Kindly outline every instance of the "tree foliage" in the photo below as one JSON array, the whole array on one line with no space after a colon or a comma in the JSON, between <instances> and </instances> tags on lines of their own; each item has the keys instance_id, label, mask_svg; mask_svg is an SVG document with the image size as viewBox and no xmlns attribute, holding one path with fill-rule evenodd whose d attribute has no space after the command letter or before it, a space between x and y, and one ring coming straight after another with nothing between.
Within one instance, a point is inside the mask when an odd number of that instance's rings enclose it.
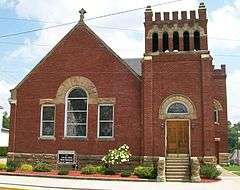
<instances>
[{"instance_id":1,"label":"tree foliage","mask_svg":"<svg viewBox=\"0 0 240 190\"><path fill-rule=\"evenodd\" d=\"M9 129L10 127L10 115L9 117L7 112L4 112L3 114L3 118L2 123L3 121L2 125L4 129L5 128Z\"/></svg>"},{"instance_id":2,"label":"tree foliage","mask_svg":"<svg viewBox=\"0 0 240 190\"><path fill-rule=\"evenodd\" d=\"M237 149L238 133L238 129L240 132L240 122L239 122L236 124L232 125L231 122L228 122L228 136L229 148L229 152L233 152L236 148Z\"/></svg>"}]
</instances>

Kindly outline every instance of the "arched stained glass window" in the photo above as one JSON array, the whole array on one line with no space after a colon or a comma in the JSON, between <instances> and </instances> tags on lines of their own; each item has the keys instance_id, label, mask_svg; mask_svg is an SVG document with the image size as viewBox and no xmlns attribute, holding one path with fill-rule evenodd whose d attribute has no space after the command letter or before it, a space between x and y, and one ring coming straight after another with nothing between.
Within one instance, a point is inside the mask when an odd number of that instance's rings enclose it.
<instances>
[{"instance_id":1,"label":"arched stained glass window","mask_svg":"<svg viewBox=\"0 0 240 190\"><path fill-rule=\"evenodd\" d=\"M172 114L184 114L188 113L188 109L187 108L184 104L177 102L176 102L172 104L168 107L167 113Z\"/></svg>"},{"instance_id":2,"label":"arched stained glass window","mask_svg":"<svg viewBox=\"0 0 240 190\"><path fill-rule=\"evenodd\" d=\"M67 98L66 107L66 118L65 135L68 137L86 137L87 135L87 118L88 100L87 93L81 88L75 88L70 92L66 98Z\"/></svg>"}]
</instances>

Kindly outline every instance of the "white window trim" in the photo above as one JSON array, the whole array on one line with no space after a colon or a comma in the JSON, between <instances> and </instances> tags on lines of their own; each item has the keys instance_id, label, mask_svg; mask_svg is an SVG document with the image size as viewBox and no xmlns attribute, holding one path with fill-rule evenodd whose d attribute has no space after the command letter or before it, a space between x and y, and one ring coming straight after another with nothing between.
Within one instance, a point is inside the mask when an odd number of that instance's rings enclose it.
<instances>
[{"instance_id":1,"label":"white window trim","mask_svg":"<svg viewBox=\"0 0 240 190\"><path fill-rule=\"evenodd\" d=\"M84 139L82 138L86 139L88 135L88 108L89 96L87 90L84 88L79 86L75 86L68 90L68 91L65 96L65 104L64 121L64 138L75 138ZM84 136L68 136L67 133L67 117L68 109L67 111L68 103L68 99L86 99L86 98L68 98L69 95L72 90L76 89L79 88L80 88L84 90L87 95L87 105L87 110L83 112L86 112L86 135ZM80 111L80 110L78 111L79 113ZM74 110L76 111L78 110Z\"/></svg>"},{"instance_id":2,"label":"white window trim","mask_svg":"<svg viewBox=\"0 0 240 190\"><path fill-rule=\"evenodd\" d=\"M56 116L56 105L52 104L43 104L41 105L41 109L40 124L40 138L43 139L54 139L55 137L55 132ZM42 134L43 124L43 108L45 107L54 107L54 133L52 136L47 136ZM44 122L48 122L47 120L44 120ZM49 120L49 122L53 122L52 120Z\"/></svg>"},{"instance_id":3,"label":"white window trim","mask_svg":"<svg viewBox=\"0 0 240 190\"><path fill-rule=\"evenodd\" d=\"M99 104L98 107L98 119L97 134L97 138L102 139L110 139L114 138L114 124L115 124L114 121L115 120L114 117L115 114L114 113L115 107L114 109L114 104ZM112 126L112 135L110 136L100 136L100 107L102 106L112 106L113 108L113 119L111 120L103 120L106 122L111 122L113 123Z\"/></svg>"},{"instance_id":4,"label":"white window trim","mask_svg":"<svg viewBox=\"0 0 240 190\"><path fill-rule=\"evenodd\" d=\"M187 105L183 102L179 101L176 101L172 102L167 106L166 110L165 110L167 115L188 115L189 113L189 109ZM184 105L187 109L187 113L168 113L168 110L171 105L176 104L174 103L179 103Z\"/></svg>"},{"instance_id":5,"label":"white window trim","mask_svg":"<svg viewBox=\"0 0 240 190\"><path fill-rule=\"evenodd\" d=\"M219 110L218 109L214 109L214 122L215 124L219 124ZM216 122L215 119L215 112L216 114Z\"/></svg>"}]
</instances>

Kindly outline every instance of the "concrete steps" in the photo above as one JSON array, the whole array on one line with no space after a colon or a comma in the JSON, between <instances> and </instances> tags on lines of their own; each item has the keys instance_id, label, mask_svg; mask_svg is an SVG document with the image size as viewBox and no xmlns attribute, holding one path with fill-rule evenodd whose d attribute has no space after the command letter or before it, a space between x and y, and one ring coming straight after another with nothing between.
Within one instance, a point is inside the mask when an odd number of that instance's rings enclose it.
<instances>
[{"instance_id":1,"label":"concrete steps","mask_svg":"<svg viewBox=\"0 0 240 190\"><path fill-rule=\"evenodd\" d=\"M170 182L186 182L190 181L190 170L189 166L190 166L189 156L187 155L180 155L182 156L176 155L171 155L166 158L166 166L165 170L166 180Z\"/></svg>"}]
</instances>

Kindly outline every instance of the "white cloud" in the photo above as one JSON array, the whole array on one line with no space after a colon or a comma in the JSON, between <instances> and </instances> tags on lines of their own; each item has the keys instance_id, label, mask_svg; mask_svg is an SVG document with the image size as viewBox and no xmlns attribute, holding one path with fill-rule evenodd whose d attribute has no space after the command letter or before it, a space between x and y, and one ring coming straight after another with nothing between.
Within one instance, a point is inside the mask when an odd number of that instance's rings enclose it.
<instances>
[{"instance_id":1,"label":"white cloud","mask_svg":"<svg viewBox=\"0 0 240 190\"><path fill-rule=\"evenodd\" d=\"M9 112L9 106L8 99L10 96L10 91L9 91L12 87L13 89L13 85L10 84L2 80L0 80L0 107L1 105L4 109L5 110Z\"/></svg>"},{"instance_id":2,"label":"white cloud","mask_svg":"<svg viewBox=\"0 0 240 190\"><path fill-rule=\"evenodd\" d=\"M231 4L229 4L218 9L212 12L209 16L210 23L209 24L209 36L214 39L211 39L210 44L211 49L225 49L232 50L240 47L240 38L239 36L240 32L240 0L236 0ZM235 41L223 40L222 41L216 40L213 38L230 39L238 39L239 41Z\"/></svg>"},{"instance_id":3,"label":"white cloud","mask_svg":"<svg viewBox=\"0 0 240 190\"><path fill-rule=\"evenodd\" d=\"M240 94L239 90L240 84L240 70L236 70L228 75L227 81L228 97L228 111L229 117L233 123L239 122L240 120L240 106L239 102Z\"/></svg>"}]
</instances>

